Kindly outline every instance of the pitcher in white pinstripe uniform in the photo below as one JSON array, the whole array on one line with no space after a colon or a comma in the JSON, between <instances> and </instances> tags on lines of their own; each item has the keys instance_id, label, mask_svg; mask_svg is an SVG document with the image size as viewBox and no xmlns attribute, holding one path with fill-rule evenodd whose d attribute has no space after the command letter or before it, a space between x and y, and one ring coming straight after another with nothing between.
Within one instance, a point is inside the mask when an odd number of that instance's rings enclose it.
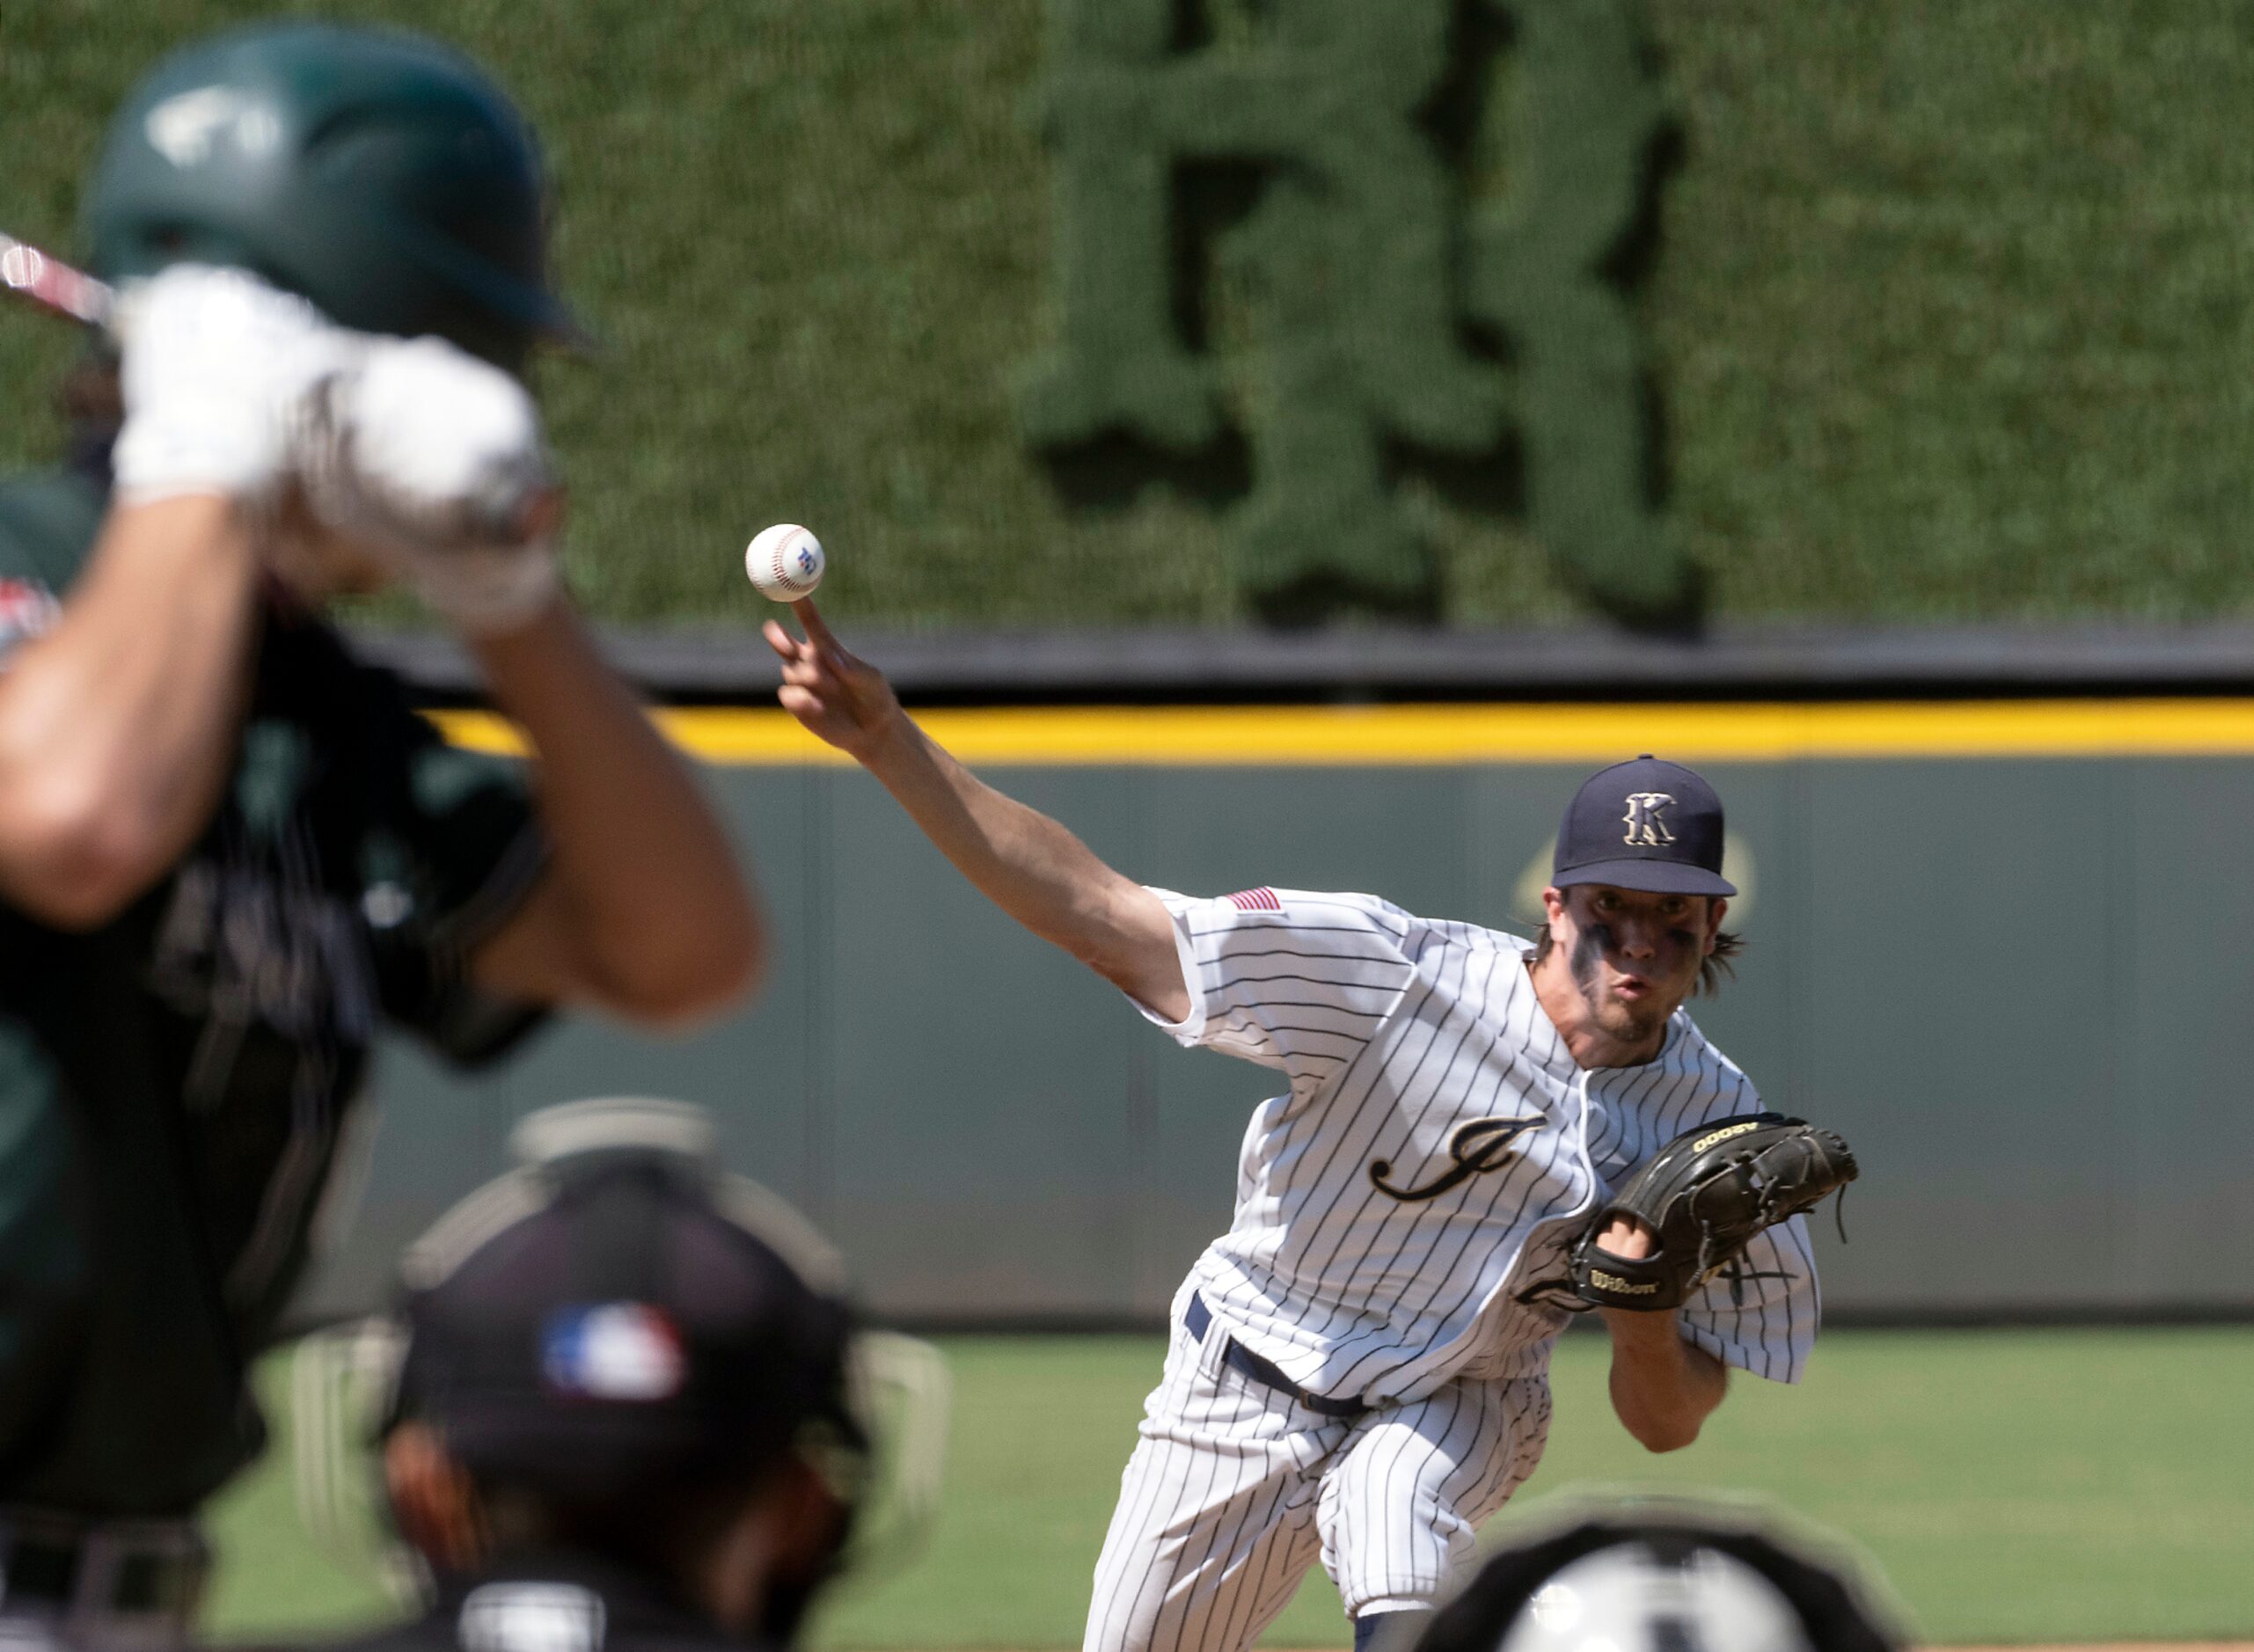
<instances>
[{"instance_id":1,"label":"pitcher in white pinstripe uniform","mask_svg":"<svg viewBox=\"0 0 2254 1652\"><path fill-rule=\"evenodd\" d=\"M1318 1559L1337 1584L1362 1648L1394 1614L1427 1610L1471 1559L1475 1531L1538 1463L1550 1413L1547 1365L1567 1315L1522 1296L1556 1275L1562 1244L1634 1166L1692 1125L1759 1109L1753 1087L1682 1010L1729 954L1720 800L1692 771L1646 757L1608 768L1584 784L1566 813L1540 941L1414 916L1373 896L1260 888L1205 900L1141 886L1103 863L1063 826L982 784L910 720L880 674L843 650L809 603L798 603L806 641L770 623L787 710L875 775L970 881L1013 917L1115 983L1168 1034L1277 1070L1289 1087L1255 1110L1243 1142L1233 1224L1200 1256L1174 1301L1172 1342L1099 1561L1085 1645L1089 1652L1233 1652L1252 1643ZM1614 1341L1609 1396L1624 1426L1655 1452L1687 1446L1724 1394L1729 1367L1796 1381L1818 1326L1816 1276L1803 1221L1762 1233L1738 1266L1680 1312L1604 1312ZM1645 1254L1650 1236L1622 1222L1601 1242L1625 1257Z\"/></svg>"}]
</instances>

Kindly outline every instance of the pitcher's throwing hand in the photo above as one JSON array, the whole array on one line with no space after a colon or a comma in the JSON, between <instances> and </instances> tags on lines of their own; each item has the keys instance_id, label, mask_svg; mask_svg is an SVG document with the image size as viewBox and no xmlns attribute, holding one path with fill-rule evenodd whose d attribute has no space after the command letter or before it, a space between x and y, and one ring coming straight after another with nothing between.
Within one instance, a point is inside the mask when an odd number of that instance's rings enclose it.
<instances>
[{"instance_id":1,"label":"pitcher's throwing hand","mask_svg":"<svg viewBox=\"0 0 2254 1652\"><path fill-rule=\"evenodd\" d=\"M879 740L901 732L906 720L895 694L882 675L846 651L831 632L811 599L802 599L790 605L806 632L805 639L793 638L780 623L770 618L763 627L765 638L782 662L783 685L778 694L779 702L816 736L865 763Z\"/></svg>"}]
</instances>

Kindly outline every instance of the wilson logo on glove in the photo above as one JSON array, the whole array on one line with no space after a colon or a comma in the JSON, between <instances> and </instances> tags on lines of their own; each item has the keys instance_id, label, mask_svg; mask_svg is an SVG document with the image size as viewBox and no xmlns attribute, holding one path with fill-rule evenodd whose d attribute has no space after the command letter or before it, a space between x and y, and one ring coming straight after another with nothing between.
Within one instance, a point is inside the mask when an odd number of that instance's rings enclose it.
<instances>
[{"instance_id":1,"label":"wilson logo on glove","mask_svg":"<svg viewBox=\"0 0 2254 1652\"><path fill-rule=\"evenodd\" d=\"M1646 1295L1655 1293L1660 1287L1654 1282L1635 1283L1609 1273L1592 1269L1591 1281L1599 1287L1618 1294L1631 1295Z\"/></svg>"}]
</instances>

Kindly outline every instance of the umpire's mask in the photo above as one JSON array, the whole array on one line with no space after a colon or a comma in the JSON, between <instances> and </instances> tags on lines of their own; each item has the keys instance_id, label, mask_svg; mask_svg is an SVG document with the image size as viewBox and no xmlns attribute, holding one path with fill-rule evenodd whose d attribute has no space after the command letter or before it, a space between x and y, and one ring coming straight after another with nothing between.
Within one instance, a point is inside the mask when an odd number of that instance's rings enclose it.
<instances>
[{"instance_id":1,"label":"umpire's mask","mask_svg":"<svg viewBox=\"0 0 2254 1652\"><path fill-rule=\"evenodd\" d=\"M768 1634L787 1640L822 1578L878 1549L897 1553L921 1535L935 1499L945 1428L945 1371L928 1344L856 1329L836 1253L794 1210L763 1188L719 1169L712 1120L684 1103L589 1100L530 1115L510 1138L517 1167L458 1203L404 1255L397 1316L307 1338L295 1364L300 1504L317 1534L364 1555L384 1505L364 1448L409 1419L430 1424L474 1479L567 1507L591 1508L633 1490L684 1483L751 1485L789 1451L821 1469L845 1514L831 1567L819 1575L772 1584ZM416 1561L393 1539L394 1575L423 1583Z\"/></svg>"}]
</instances>

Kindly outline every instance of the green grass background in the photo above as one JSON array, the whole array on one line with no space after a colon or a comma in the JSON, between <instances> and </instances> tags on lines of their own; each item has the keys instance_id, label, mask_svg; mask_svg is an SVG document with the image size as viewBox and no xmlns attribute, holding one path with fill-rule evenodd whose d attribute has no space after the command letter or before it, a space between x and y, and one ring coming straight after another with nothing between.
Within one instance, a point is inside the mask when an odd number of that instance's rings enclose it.
<instances>
[{"instance_id":1,"label":"green grass background","mask_svg":"<svg viewBox=\"0 0 2254 1652\"><path fill-rule=\"evenodd\" d=\"M1665 393L1674 524L1709 569L1721 615L1877 619L2230 615L2254 608L2254 537L2244 530L2254 403L2254 16L2239 0L1649 0L1650 22L1684 132L1684 162L1665 198L1662 252L1642 302ZM431 27L489 59L548 133L560 183L562 275L613 347L603 363L552 369L545 389L578 498L572 573L597 611L619 620L750 623L757 610L734 559L749 530L778 517L814 523L838 553L831 589L842 616L889 625L1227 622L1238 617L1210 513L1160 490L1103 516L1067 512L1014 437L1013 387L1050 338L1049 167L1029 114L1043 66L1042 0L330 0L321 12ZM0 95L9 113L0 226L69 248L76 186L108 107L156 52L216 25L277 9L260 0L11 0L0 8ZM1473 622L1562 620L1573 601L1521 530L1410 500L1443 552L1454 618ZM72 347L63 330L23 312L0 317L0 466L53 450L43 390Z\"/></svg>"},{"instance_id":2,"label":"green grass background","mask_svg":"<svg viewBox=\"0 0 2254 1652\"><path fill-rule=\"evenodd\" d=\"M2243 1421L2254 1379L2254 1330L2239 1327L2128 1331L1831 1332L1804 1383L1792 1390L1742 1378L1695 1447L1665 1458L1643 1455L1610 1418L1604 1395L1604 1339L1577 1334L1562 1344L1555 1374L1556 1420L1544 1463L1489 1534L1560 1488L1589 1482L1757 1491L1849 1536L1875 1560L1930 1640L1994 1641L2254 1635L2254 1432ZM842 1596L823 1626L828 1644L868 1648L1077 1646L1090 1573L1144 1395L1157 1378L1159 1341L1123 1337L967 1339L946 1342L957 1392L947 1496L928 1550L897 1575ZM365 1571L339 1568L313 1551L298 1528L278 1454L223 1501L216 1524L223 1562L213 1611L221 1633L252 1634L363 1620L380 1605ZM1275 1646L1346 1646L1336 1594L1318 1571L1267 1639Z\"/></svg>"}]
</instances>

